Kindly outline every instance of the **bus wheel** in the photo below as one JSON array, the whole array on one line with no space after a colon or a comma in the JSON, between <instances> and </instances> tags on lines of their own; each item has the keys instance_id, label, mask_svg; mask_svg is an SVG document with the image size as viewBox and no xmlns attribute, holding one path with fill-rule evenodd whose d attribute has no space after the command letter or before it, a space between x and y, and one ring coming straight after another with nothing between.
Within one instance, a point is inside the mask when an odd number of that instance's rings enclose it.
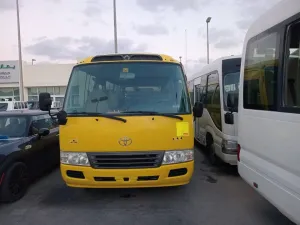
<instances>
[{"instance_id":1,"label":"bus wheel","mask_svg":"<svg viewBox=\"0 0 300 225\"><path fill-rule=\"evenodd\" d=\"M213 143L211 143L208 147L209 160L212 165L215 166L219 165L219 159L217 155L215 153L215 148Z\"/></svg>"}]
</instances>

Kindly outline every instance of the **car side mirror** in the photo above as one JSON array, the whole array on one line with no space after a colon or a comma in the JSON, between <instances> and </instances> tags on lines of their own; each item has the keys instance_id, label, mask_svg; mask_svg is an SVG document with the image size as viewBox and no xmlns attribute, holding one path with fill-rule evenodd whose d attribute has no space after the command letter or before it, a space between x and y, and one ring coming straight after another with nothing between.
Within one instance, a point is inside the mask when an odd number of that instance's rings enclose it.
<instances>
[{"instance_id":1,"label":"car side mirror","mask_svg":"<svg viewBox=\"0 0 300 225\"><path fill-rule=\"evenodd\" d=\"M50 131L48 128L41 128L42 129L39 129L38 134L41 138L41 136L45 136L49 135Z\"/></svg>"},{"instance_id":2,"label":"car side mirror","mask_svg":"<svg viewBox=\"0 0 300 225\"><path fill-rule=\"evenodd\" d=\"M40 110L45 111L50 111L51 109L52 102L51 97L49 93L40 93L39 96L39 104Z\"/></svg>"},{"instance_id":3,"label":"car side mirror","mask_svg":"<svg viewBox=\"0 0 300 225\"><path fill-rule=\"evenodd\" d=\"M203 107L204 109L203 103L199 102L196 102L193 108L193 116L197 118L202 117L203 113Z\"/></svg>"}]
</instances>

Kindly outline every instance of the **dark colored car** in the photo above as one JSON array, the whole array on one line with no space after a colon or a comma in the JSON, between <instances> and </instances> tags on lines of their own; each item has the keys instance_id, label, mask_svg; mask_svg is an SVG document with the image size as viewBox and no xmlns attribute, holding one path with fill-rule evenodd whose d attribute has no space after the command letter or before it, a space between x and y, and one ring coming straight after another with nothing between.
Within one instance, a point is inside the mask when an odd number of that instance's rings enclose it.
<instances>
[{"instance_id":1,"label":"dark colored car","mask_svg":"<svg viewBox=\"0 0 300 225\"><path fill-rule=\"evenodd\" d=\"M5 202L13 202L18 200L24 196L31 181L37 178L55 167L59 165L60 158L59 143L59 131L57 121L49 116L48 112L44 112L39 110L13 110L15 111L0 112L0 201Z\"/></svg>"}]
</instances>

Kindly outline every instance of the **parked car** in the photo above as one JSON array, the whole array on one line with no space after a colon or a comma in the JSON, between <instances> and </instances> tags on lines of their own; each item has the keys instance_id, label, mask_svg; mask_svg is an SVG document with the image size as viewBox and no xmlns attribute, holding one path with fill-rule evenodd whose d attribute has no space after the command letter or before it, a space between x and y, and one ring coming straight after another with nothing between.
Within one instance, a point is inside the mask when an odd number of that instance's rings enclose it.
<instances>
[{"instance_id":1,"label":"parked car","mask_svg":"<svg viewBox=\"0 0 300 225\"><path fill-rule=\"evenodd\" d=\"M14 110L14 111L0 112L0 196L0 201L5 202L13 202L19 200L24 196L31 181L37 178L59 164L60 157L59 152L59 133L57 121L51 118L48 113L38 110Z\"/></svg>"}]
</instances>

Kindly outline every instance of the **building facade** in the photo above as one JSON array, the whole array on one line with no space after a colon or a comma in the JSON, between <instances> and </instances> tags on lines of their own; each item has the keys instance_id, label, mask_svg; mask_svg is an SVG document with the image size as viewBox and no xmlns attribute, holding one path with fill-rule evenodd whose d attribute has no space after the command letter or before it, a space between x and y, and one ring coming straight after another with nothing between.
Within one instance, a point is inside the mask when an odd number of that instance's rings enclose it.
<instances>
[{"instance_id":1,"label":"building facade","mask_svg":"<svg viewBox=\"0 0 300 225\"><path fill-rule=\"evenodd\" d=\"M66 91L66 87L73 67L76 64L38 64L32 65L23 63L23 72L24 94L24 100L38 100L39 93L44 92L49 92L53 100L56 101L62 102ZM20 100L19 84L20 72L18 61L0 61L0 99L9 99L17 101Z\"/></svg>"}]
</instances>

